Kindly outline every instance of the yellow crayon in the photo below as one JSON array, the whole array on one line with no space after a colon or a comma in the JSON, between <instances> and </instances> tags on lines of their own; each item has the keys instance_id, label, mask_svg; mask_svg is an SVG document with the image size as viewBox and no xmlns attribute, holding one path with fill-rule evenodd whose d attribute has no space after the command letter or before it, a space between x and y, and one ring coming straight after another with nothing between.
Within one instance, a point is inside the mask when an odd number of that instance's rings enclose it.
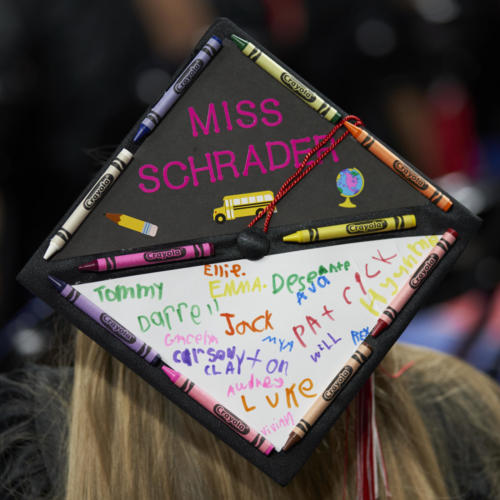
<instances>
[{"instance_id":1,"label":"yellow crayon","mask_svg":"<svg viewBox=\"0 0 500 500\"><path fill-rule=\"evenodd\" d=\"M106 217L120 226L133 230L146 235L154 237L158 231L158 227L156 225L139 219L123 214L105 213Z\"/></svg>"},{"instance_id":2,"label":"yellow crayon","mask_svg":"<svg viewBox=\"0 0 500 500\"><path fill-rule=\"evenodd\" d=\"M416 226L416 219L415 215L409 214L407 215L373 219L363 221L351 222L343 224L322 227L296 231L295 233L289 234L283 237L283 241L297 243L305 243L323 240L336 239L361 235L399 230L412 228Z\"/></svg>"},{"instance_id":3,"label":"yellow crayon","mask_svg":"<svg viewBox=\"0 0 500 500\"><path fill-rule=\"evenodd\" d=\"M341 116L339 112L327 103L310 89L302 82L282 67L275 61L250 42L239 37L233 34L231 38L240 50L244 54L255 63L289 90L295 94L327 120L333 123L337 122Z\"/></svg>"}]
</instances>

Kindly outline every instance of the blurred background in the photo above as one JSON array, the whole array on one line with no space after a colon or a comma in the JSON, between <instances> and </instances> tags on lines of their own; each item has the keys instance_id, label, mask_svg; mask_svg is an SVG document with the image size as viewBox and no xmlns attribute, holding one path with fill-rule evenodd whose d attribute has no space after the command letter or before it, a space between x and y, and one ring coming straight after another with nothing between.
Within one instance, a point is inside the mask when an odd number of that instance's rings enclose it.
<instances>
[{"instance_id":1,"label":"blurred background","mask_svg":"<svg viewBox=\"0 0 500 500\"><path fill-rule=\"evenodd\" d=\"M500 381L500 239L497 234L500 220L500 125L499 80L495 54L500 45L500 5L497 1L435 0L322 1L290 0L82 0L41 2L32 0L1 0L0 13L0 372L9 370L29 361L38 360L50 353L53 328L52 310L15 282L15 276L136 120L167 84L170 76L216 17L228 17L344 109L361 117L368 127L485 221L481 230L439 290L402 336L402 340L425 345L458 355Z\"/></svg>"}]
</instances>

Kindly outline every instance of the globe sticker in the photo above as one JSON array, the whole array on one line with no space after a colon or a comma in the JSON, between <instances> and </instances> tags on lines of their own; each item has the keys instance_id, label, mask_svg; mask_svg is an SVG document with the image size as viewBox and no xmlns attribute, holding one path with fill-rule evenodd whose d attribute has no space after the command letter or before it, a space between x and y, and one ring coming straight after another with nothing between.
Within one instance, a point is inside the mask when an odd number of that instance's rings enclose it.
<instances>
[{"instance_id":1,"label":"globe sticker","mask_svg":"<svg viewBox=\"0 0 500 500\"><path fill-rule=\"evenodd\" d=\"M347 168L339 172L336 179L336 184L339 191L340 195L346 198L345 201L339 204L340 207L350 208L354 208L357 206L350 199L360 194L364 187L364 179L362 173L357 168L353 167L351 168Z\"/></svg>"}]
</instances>

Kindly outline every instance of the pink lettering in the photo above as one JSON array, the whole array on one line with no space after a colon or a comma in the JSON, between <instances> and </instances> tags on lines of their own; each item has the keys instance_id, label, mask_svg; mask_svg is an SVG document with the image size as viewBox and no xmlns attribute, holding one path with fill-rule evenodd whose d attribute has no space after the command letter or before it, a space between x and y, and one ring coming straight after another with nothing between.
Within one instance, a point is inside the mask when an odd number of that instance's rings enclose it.
<instances>
[{"instance_id":1,"label":"pink lettering","mask_svg":"<svg viewBox=\"0 0 500 500\"><path fill-rule=\"evenodd\" d=\"M213 119L214 127L213 131L218 134L220 131L219 125L217 119L214 103L210 103L208 107L207 118L205 123L201 120L193 107L189 107L188 110L192 131L193 138L198 136L198 130L196 126L197 124L204 135L208 135L210 132L210 127Z\"/></svg>"},{"instance_id":2,"label":"pink lettering","mask_svg":"<svg viewBox=\"0 0 500 500\"><path fill-rule=\"evenodd\" d=\"M189 182L189 176L184 176L182 184L174 185L169 179L169 175L168 171L171 166L176 165L180 167L183 171L187 170L187 166L183 163L179 161L173 161L166 164L163 169L163 178L166 186L171 189L176 190L184 188Z\"/></svg>"},{"instance_id":3,"label":"pink lettering","mask_svg":"<svg viewBox=\"0 0 500 500\"><path fill-rule=\"evenodd\" d=\"M293 154L295 166L297 169L300 165L302 160L299 160L298 154L302 155L302 153L305 157L306 153L312 148L308 147L309 148L302 150L298 150L296 145L307 142L307 143L311 142L309 137L304 137L306 138L296 139L291 139L290 143L291 143ZM308 164L308 166L311 162L311 160Z\"/></svg>"},{"instance_id":4,"label":"pink lettering","mask_svg":"<svg viewBox=\"0 0 500 500\"><path fill-rule=\"evenodd\" d=\"M279 141L266 141L266 147L268 155L269 163L269 170L272 171L280 169L285 167L289 165L291 155L289 147L285 142ZM275 159L273 153L273 148L277 147L282 148L285 153L286 157L285 161L279 164L275 162ZM283 153L280 154L283 155Z\"/></svg>"},{"instance_id":5,"label":"pink lettering","mask_svg":"<svg viewBox=\"0 0 500 500\"><path fill-rule=\"evenodd\" d=\"M188 157L188 161L191 168L193 183L195 187L199 185L197 174L197 172L208 171L210 178L210 182L212 183L216 182L216 179L213 170L212 164L211 157L210 153L205 153L205 157L207 162L206 166L199 167L195 167L193 155Z\"/></svg>"},{"instance_id":6,"label":"pink lettering","mask_svg":"<svg viewBox=\"0 0 500 500\"><path fill-rule=\"evenodd\" d=\"M279 101L273 98L269 98L263 100L260 105L260 109L264 114L273 115L276 117L275 121L271 121L265 117L262 118L262 123L270 127L278 126L282 121L282 113L276 109L268 109L266 106L268 103L276 107L280 105Z\"/></svg>"},{"instance_id":7,"label":"pink lettering","mask_svg":"<svg viewBox=\"0 0 500 500\"><path fill-rule=\"evenodd\" d=\"M255 150L255 148L251 143L248 148L247 159L246 157L245 166L242 175L244 176L248 176L248 171L250 166L258 166L262 174L266 174L267 170L266 169Z\"/></svg>"},{"instance_id":8,"label":"pink lettering","mask_svg":"<svg viewBox=\"0 0 500 500\"><path fill-rule=\"evenodd\" d=\"M224 179L222 172L221 173L222 168L231 168L233 172L235 178L239 178L239 173L235 165L234 166L235 157L234 153L229 150L224 151L214 151L213 156L215 161L215 165L217 172L217 179L220 181ZM220 158L224 156L229 156L229 161L222 163Z\"/></svg>"},{"instance_id":9,"label":"pink lettering","mask_svg":"<svg viewBox=\"0 0 500 500\"><path fill-rule=\"evenodd\" d=\"M315 145L317 145L327 136L325 135L314 135L314 141ZM317 152L317 157L319 158L326 150L329 146L330 145L325 145L324 147L319 149ZM339 161L335 150L334 148L331 152L332 159L335 163ZM335 142L332 138L331 143Z\"/></svg>"},{"instance_id":10,"label":"pink lettering","mask_svg":"<svg viewBox=\"0 0 500 500\"><path fill-rule=\"evenodd\" d=\"M148 169L154 173L158 173L158 168L154 165L150 164L146 164L139 168L139 177L144 180L153 181L154 186L150 188L143 183L139 183L139 188L145 193L152 193L157 191L160 187L160 183L159 179L153 176L144 174L144 171Z\"/></svg>"},{"instance_id":11,"label":"pink lettering","mask_svg":"<svg viewBox=\"0 0 500 500\"><path fill-rule=\"evenodd\" d=\"M236 110L238 114L242 116L251 117L251 121L249 123L245 123L240 117L236 121L239 126L243 128L250 128L254 127L257 123L257 117L255 113L242 109L242 106L247 106L251 109L255 109L255 104L251 101L247 100L243 100L238 102L236 106Z\"/></svg>"}]
</instances>

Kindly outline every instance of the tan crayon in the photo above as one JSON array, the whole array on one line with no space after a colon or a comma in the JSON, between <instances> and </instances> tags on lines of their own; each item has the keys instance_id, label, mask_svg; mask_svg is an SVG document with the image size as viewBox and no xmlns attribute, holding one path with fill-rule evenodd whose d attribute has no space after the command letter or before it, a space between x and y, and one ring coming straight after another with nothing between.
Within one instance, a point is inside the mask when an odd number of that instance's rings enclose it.
<instances>
[{"instance_id":1,"label":"tan crayon","mask_svg":"<svg viewBox=\"0 0 500 500\"><path fill-rule=\"evenodd\" d=\"M355 352L324 391L320 397L318 397L306 413L291 431L287 440L282 450L286 451L300 441L343 389L362 365L365 363L372 353L372 348L363 341Z\"/></svg>"},{"instance_id":2,"label":"tan crayon","mask_svg":"<svg viewBox=\"0 0 500 500\"><path fill-rule=\"evenodd\" d=\"M442 210L446 213L452 207L453 203L450 199L418 173L378 141L371 136L364 130L345 120L344 125L347 129L359 143L390 168L402 178Z\"/></svg>"}]
</instances>

